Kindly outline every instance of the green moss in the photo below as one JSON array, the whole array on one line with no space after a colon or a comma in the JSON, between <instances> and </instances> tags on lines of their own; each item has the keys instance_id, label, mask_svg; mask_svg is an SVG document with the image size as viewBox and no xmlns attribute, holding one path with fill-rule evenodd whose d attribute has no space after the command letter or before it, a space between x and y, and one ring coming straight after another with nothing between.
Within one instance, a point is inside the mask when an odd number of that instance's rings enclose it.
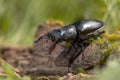
<instances>
[{"instance_id":1,"label":"green moss","mask_svg":"<svg viewBox=\"0 0 120 80\"><path fill-rule=\"evenodd\" d=\"M77 68L76 71L78 73L86 73L86 71L82 68Z\"/></svg>"},{"instance_id":2,"label":"green moss","mask_svg":"<svg viewBox=\"0 0 120 80\"><path fill-rule=\"evenodd\" d=\"M119 41L120 41L120 34L115 33L117 34L112 34L107 36L107 38L110 42Z\"/></svg>"},{"instance_id":3,"label":"green moss","mask_svg":"<svg viewBox=\"0 0 120 80\"><path fill-rule=\"evenodd\" d=\"M115 33L117 34L113 33L115 34L107 34L107 33L103 35L102 38L99 38L93 41L92 44L97 44L99 47L101 51L101 55L102 53L103 55L101 59L101 61L99 61L99 63L96 64L101 64L105 63L109 56L109 55L113 54L117 55L114 53L116 53L118 48L120 45L120 38L119 34Z\"/></svg>"},{"instance_id":4,"label":"green moss","mask_svg":"<svg viewBox=\"0 0 120 80\"><path fill-rule=\"evenodd\" d=\"M96 41L95 39L92 43L93 44L97 44L102 45L108 42L106 39L99 38L98 37Z\"/></svg>"},{"instance_id":5,"label":"green moss","mask_svg":"<svg viewBox=\"0 0 120 80\"><path fill-rule=\"evenodd\" d=\"M116 49L120 44L120 43L116 43L112 44L106 48L106 49L102 51L103 54L107 54Z\"/></svg>"}]
</instances>

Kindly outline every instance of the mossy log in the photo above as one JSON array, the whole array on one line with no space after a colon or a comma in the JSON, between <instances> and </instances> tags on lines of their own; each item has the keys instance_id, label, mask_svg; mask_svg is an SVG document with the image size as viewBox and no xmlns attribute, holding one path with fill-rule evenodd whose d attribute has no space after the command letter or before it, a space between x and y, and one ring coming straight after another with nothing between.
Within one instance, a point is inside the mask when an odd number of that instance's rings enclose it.
<instances>
[{"instance_id":1,"label":"mossy log","mask_svg":"<svg viewBox=\"0 0 120 80\"><path fill-rule=\"evenodd\" d=\"M119 52L119 48L118 50L120 44L119 40L120 40L119 34L109 34L105 33L99 37L95 40L93 40L91 44L86 46L85 45L84 56L85 56L84 60L84 64L82 64L82 55L79 55L72 64L71 67L72 72L74 72L78 69L80 68L81 70L81 68L88 71L92 69L97 66L97 67L99 66L100 68L104 66L105 65L107 60L112 58L109 57L115 58L115 56L118 57L115 53ZM76 48L78 49L76 50L71 48L71 47L66 48L59 45L57 45L55 49L53 51L51 55L47 54L47 51L44 51L42 45L43 45L47 44L45 43L46 41L42 40L44 41L41 41L38 45L34 46L35 54L40 55L44 55L40 58L44 58L42 57L48 55L48 59L49 61L49 56L51 56L52 65L48 65L47 61L46 64L46 65L49 69L52 68L61 68L61 67L65 69L66 70L68 66L69 60L70 59L72 55L77 53L77 50L79 51L82 48ZM60 25L58 26L59 23L57 23L54 20L53 22L49 22L49 24L45 23L44 25L40 25L38 29L39 29L36 33L40 35L41 35L40 31L41 32L43 31L47 33L50 30L56 29L56 28L60 28L62 26ZM48 40L47 47L51 47L49 46L53 44L51 43L53 42L49 41ZM51 29L44 31L46 27ZM61 45L65 45L64 41L62 44L61 42ZM54 21L54 25L49 25L52 24ZM52 26L55 26L55 27L54 29L54 27L52 27ZM69 52L68 54L68 50L70 50ZM114 56L114 57L111 56L115 55ZM57 24L57 25L56 27L55 25L56 25ZM74 52L75 50L76 52Z\"/></svg>"}]
</instances>

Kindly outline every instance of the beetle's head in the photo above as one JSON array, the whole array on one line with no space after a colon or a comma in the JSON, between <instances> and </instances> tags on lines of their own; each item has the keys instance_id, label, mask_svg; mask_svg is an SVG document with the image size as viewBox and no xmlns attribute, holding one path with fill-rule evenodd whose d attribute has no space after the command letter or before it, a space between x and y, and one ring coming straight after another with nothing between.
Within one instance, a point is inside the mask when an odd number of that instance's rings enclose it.
<instances>
[{"instance_id":1,"label":"beetle's head","mask_svg":"<svg viewBox=\"0 0 120 80\"><path fill-rule=\"evenodd\" d=\"M54 29L56 30L53 30L47 33L47 34L50 40L51 38L52 41L56 41L56 42L60 40L61 38L61 34L60 36L61 32L59 29Z\"/></svg>"},{"instance_id":2,"label":"beetle's head","mask_svg":"<svg viewBox=\"0 0 120 80\"><path fill-rule=\"evenodd\" d=\"M81 30L80 34L84 34L83 35L87 34L92 33L100 29L104 26L104 23L102 21L94 20L88 20L84 21L81 21L80 27L81 25Z\"/></svg>"}]
</instances>

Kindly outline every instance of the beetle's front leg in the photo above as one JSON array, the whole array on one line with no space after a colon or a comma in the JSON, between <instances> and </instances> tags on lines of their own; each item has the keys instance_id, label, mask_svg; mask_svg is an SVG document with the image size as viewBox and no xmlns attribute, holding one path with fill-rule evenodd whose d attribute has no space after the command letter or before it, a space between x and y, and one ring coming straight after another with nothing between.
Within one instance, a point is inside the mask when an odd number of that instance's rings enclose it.
<instances>
[{"instance_id":1,"label":"beetle's front leg","mask_svg":"<svg viewBox=\"0 0 120 80\"><path fill-rule=\"evenodd\" d=\"M81 44L81 49L82 53L81 51L82 57L82 65L84 65L84 57L85 59L84 54L84 46L85 45Z\"/></svg>"},{"instance_id":2,"label":"beetle's front leg","mask_svg":"<svg viewBox=\"0 0 120 80\"><path fill-rule=\"evenodd\" d=\"M48 54L51 54L55 47L56 47L57 43L58 42L54 42L50 48L49 47L50 50Z\"/></svg>"},{"instance_id":3,"label":"beetle's front leg","mask_svg":"<svg viewBox=\"0 0 120 80\"><path fill-rule=\"evenodd\" d=\"M51 67L52 65L53 59L51 55L52 52L55 48L57 44L57 42L54 42L52 46L51 45L50 50L48 54L50 55L48 61L48 66Z\"/></svg>"}]
</instances>

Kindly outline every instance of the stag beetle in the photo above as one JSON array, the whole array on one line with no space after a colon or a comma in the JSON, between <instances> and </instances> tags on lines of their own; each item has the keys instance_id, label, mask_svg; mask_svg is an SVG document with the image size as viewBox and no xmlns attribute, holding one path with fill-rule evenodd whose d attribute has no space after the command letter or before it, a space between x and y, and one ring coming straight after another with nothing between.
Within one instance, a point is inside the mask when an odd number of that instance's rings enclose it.
<instances>
[{"instance_id":1,"label":"stag beetle","mask_svg":"<svg viewBox=\"0 0 120 80\"><path fill-rule=\"evenodd\" d=\"M103 27L104 23L102 21L94 20L83 20L76 22L67 26L63 26L62 28L53 30L45 34L44 34L34 41L34 43L38 43L41 39L49 39L53 41L54 43L54 45L52 47L50 52L55 48L56 44L62 41L73 41L77 39L79 39L88 35L94 32Z\"/></svg>"},{"instance_id":2,"label":"stag beetle","mask_svg":"<svg viewBox=\"0 0 120 80\"><path fill-rule=\"evenodd\" d=\"M104 25L102 21L94 20L81 20L83 21L79 21L67 26L62 27L62 28L54 30L51 31L46 34L44 34L44 35L39 37L38 39L33 42L36 43L41 39L44 39L45 37L46 36L54 42L59 43L57 42L65 41L69 41L77 39L76 38L84 36L89 34L99 29Z\"/></svg>"},{"instance_id":3,"label":"stag beetle","mask_svg":"<svg viewBox=\"0 0 120 80\"><path fill-rule=\"evenodd\" d=\"M99 31L99 29L103 27L104 25L105 24L101 21L97 20L81 20L79 21L74 23L66 26L61 27L63 28L53 30L45 34L44 34L34 41L34 43L38 43L41 39L49 39L53 41L51 42L55 43L51 46L49 54L50 53L51 53L55 47L57 43L59 43L63 41L69 42L74 46L81 46L82 50L84 50L84 43L85 45L84 41L87 40L89 40L89 36L90 38L91 36L94 32ZM72 62L71 60L69 64L71 64L74 60L75 58L80 54L80 53L75 56L71 58L73 59ZM84 58L84 54L82 54L83 56Z\"/></svg>"}]
</instances>

